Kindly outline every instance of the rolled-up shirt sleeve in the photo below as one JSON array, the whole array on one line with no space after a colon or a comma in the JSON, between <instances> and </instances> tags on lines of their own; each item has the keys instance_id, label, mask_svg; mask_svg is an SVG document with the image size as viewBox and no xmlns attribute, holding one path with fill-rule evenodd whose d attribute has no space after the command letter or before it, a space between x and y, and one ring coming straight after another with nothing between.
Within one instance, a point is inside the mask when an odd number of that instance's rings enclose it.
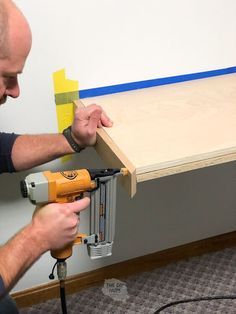
<instances>
[{"instance_id":1,"label":"rolled-up shirt sleeve","mask_svg":"<svg viewBox=\"0 0 236 314\"><path fill-rule=\"evenodd\" d=\"M14 172L16 171L13 164L11 156L12 150L12 148L16 139L19 135L20 134L10 133L6 133L0 132L0 173L7 172Z\"/></svg>"}]
</instances>

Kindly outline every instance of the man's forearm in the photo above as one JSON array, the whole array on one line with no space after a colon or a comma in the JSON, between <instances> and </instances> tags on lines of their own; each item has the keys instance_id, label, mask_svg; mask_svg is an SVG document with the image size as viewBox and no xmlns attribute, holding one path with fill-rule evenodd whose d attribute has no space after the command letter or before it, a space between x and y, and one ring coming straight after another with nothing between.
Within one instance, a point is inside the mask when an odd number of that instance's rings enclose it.
<instances>
[{"instance_id":1,"label":"man's forearm","mask_svg":"<svg viewBox=\"0 0 236 314\"><path fill-rule=\"evenodd\" d=\"M7 293L25 272L45 251L44 243L40 242L40 237L38 233L32 225L33 224L29 224L19 232L11 239L4 245L0 249L0 275L4 284Z\"/></svg>"},{"instance_id":2,"label":"man's forearm","mask_svg":"<svg viewBox=\"0 0 236 314\"><path fill-rule=\"evenodd\" d=\"M16 140L13 146L12 151L12 160L16 171L20 171L28 169L45 163L68 154L74 153L73 149L70 146L65 138L62 134L44 134L40 135L20 135Z\"/></svg>"}]
</instances>

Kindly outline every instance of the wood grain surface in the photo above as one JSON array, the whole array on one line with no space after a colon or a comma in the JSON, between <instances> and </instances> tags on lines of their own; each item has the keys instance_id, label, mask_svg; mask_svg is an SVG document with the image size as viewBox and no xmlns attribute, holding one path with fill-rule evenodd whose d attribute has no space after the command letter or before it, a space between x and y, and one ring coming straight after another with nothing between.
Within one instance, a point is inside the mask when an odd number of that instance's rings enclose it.
<instances>
[{"instance_id":1,"label":"wood grain surface","mask_svg":"<svg viewBox=\"0 0 236 314\"><path fill-rule=\"evenodd\" d=\"M82 101L84 105L95 103L102 107L114 122L114 126L105 130L110 139L119 149L122 154L136 169L137 182L156 178L167 175L231 161L236 159L236 74L227 75L144 89L84 99ZM110 152L108 148L102 153L109 156Z\"/></svg>"}]
</instances>

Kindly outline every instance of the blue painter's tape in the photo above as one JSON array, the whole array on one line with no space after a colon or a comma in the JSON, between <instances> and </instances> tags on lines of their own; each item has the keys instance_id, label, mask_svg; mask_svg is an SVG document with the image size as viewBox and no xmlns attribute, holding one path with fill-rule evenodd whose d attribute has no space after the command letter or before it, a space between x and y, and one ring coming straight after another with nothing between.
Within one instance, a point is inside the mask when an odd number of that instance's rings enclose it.
<instances>
[{"instance_id":1,"label":"blue painter's tape","mask_svg":"<svg viewBox=\"0 0 236 314\"><path fill-rule=\"evenodd\" d=\"M145 88L163 85L176 83L193 80L206 78L216 76L224 75L234 73L236 73L236 66L227 68L208 71L182 75L163 78L160 78L142 81L133 82L121 84L102 87L88 89L82 90L79 93L80 99L99 96L116 93L128 91Z\"/></svg>"}]
</instances>

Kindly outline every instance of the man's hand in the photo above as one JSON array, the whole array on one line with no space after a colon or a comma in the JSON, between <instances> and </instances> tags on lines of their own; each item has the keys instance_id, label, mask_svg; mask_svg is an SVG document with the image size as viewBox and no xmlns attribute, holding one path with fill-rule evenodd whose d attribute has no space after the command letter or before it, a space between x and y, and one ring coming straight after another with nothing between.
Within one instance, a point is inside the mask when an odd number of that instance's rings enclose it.
<instances>
[{"instance_id":1,"label":"man's hand","mask_svg":"<svg viewBox=\"0 0 236 314\"><path fill-rule=\"evenodd\" d=\"M81 200L70 203L62 203L64 204L55 203L49 204L43 207L36 209L33 215L32 223L33 227L37 230L39 239L42 246L42 251L52 250L56 250L64 247L75 240L78 231L79 217L78 213L83 210L89 206L90 200L87 196Z\"/></svg>"},{"instance_id":2,"label":"man's hand","mask_svg":"<svg viewBox=\"0 0 236 314\"><path fill-rule=\"evenodd\" d=\"M100 106L93 104L86 107L82 107L76 108L74 120L72 126L72 135L77 143L81 146L93 146L96 142L96 130L102 126L107 127L112 127L113 123Z\"/></svg>"},{"instance_id":3,"label":"man's hand","mask_svg":"<svg viewBox=\"0 0 236 314\"><path fill-rule=\"evenodd\" d=\"M13 146L11 155L14 167L15 167L16 171L20 171L32 168L68 154L74 153L73 149L62 134L47 134L33 135L25 134L17 137ZM89 107L76 108L74 120L71 129L71 134L73 138L81 148L94 145L96 142L96 129L103 126L106 127L110 127L114 124L112 122L100 106L94 105L87 106Z\"/></svg>"},{"instance_id":4,"label":"man's hand","mask_svg":"<svg viewBox=\"0 0 236 314\"><path fill-rule=\"evenodd\" d=\"M78 213L87 207L91 200L87 197L72 203L62 203L64 204L55 203L49 204L35 210L31 223L26 226L20 231L4 245L0 248L0 271L6 290L9 291L14 284L35 261L44 253L49 250L55 250L63 248L72 242L76 238L79 219Z\"/></svg>"}]
</instances>

